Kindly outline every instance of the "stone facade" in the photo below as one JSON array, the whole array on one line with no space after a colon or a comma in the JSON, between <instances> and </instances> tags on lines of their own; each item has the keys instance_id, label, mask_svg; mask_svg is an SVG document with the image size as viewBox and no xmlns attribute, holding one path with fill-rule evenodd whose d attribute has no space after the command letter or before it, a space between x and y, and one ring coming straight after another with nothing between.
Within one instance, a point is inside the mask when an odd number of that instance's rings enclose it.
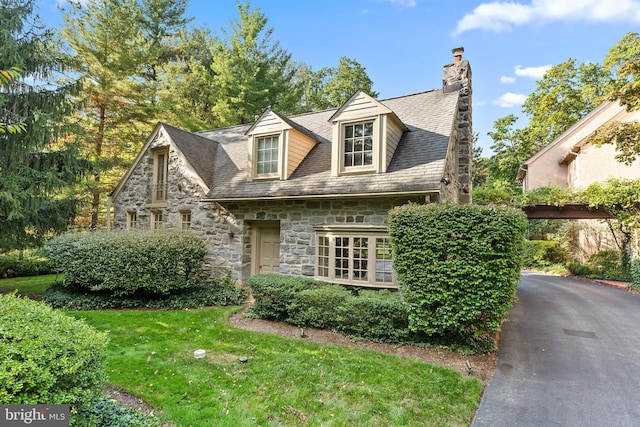
<instances>
[{"instance_id":1,"label":"stone facade","mask_svg":"<svg viewBox=\"0 0 640 427\"><path fill-rule=\"evenodd\" d=\"M464 48L457 48L452 50L455 59L453 64L443 66L443 88L444 92L458 91L460 95L458 103L457 116L455 123L455 127L452 131L451 139L457 142L457 153L451 153L456 157L450 161L457 163L455 170L458 172L456 180L451 182L455 185L458 195L453 199L461 203L472 203L472 181L471 174L473 154L472 109L472 74L468 60L460 60Z\"/></svg>"}]
</instances>

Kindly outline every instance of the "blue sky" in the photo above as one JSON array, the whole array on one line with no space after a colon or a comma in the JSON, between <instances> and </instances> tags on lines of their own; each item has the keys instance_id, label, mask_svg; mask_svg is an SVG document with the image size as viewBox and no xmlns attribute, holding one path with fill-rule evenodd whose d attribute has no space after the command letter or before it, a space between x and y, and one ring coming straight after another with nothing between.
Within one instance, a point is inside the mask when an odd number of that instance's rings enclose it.
<instances>
[{"instance_id":1,"label":"blue sky","mask_svg":"<svg viewBox=\"0 0 640 427\"><path fill-rule=\"evenodd\" d=\"M336 66L341 55L354 58L366 69L382 99L441 87L442 66L452 61L451 49L462 45L465 50L463 58L470 61L473 74L473 125L484 155L490 155L491 140L487 135L496 119L512 113L523 118L520 104L534 90L536 81L548 67L573 58L580 62L602 62L609 49L629 31L640 32L640 0L514 0L508 1L438 0L251 0L251 8L260 8L269 20L268 25L274 28L274 39L298 61L306 63L316 70L324 66ZM195 17L195 25L205 25L218 35L221 28L230 29L229 23L238 16L235 0L191 0L187 15ZM65 0L40 0L40 14L49 26L60 25L61 16L55 5Z\"/></svg>"}]
</instances>

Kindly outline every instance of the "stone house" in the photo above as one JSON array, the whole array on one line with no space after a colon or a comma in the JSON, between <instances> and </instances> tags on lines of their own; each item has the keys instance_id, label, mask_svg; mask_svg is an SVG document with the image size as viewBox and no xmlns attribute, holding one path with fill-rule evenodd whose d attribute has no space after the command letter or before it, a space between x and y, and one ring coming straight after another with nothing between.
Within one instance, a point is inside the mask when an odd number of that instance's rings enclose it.
<instances>
[{"instance_id":1,"label":"stone house","mask_svg":"<svg viewBox=\"0 0 640 427\"><path fill-rule=\"evenodd\" d=\"M461 58L463 48L453 49L454 62L443 67L443 88L378 101L359 90L340 108L286 117L268 108L254 123L193 133L160 122L149 137L131 166L109 197L114 213L109 215L109 227L116 230L169 228L194 230L203 237L209 249L207 263L214 273L231 272L232 278L245 283L251 275L267 272L314 277L331 282L372 287L392 288L396 286L392 267L390 241L387 229L387 213L391 208L410 202L471 202L472 121L471 116L471 71L468 61Z\"/></svg>"},{"instance_id":2,"label":"stone house","mask_svg":"<svg viewBox=\"0 0 640 427\"><path fill-rule=\"evenodd\" d=\"M613 144L598 146L589 143L588 139L598 128L610 123L640 121L640 111L629 112L617 102L608 101L599 105L541 150L521 165L517 178L522 181L524 192L546 186L585 188L594 183L605 181L610 178L631 179L640 179L640 160L636 160L633 164L627 165L616 160L616 150ZM597 212L587 209L583 206L568 204L562 207L536 206L529 215L530 218L569 218L578 220L574 226L573 256L584 261L592 254L600 250L618 248L610 227L601 223L603 219L612 218L605 212Z\"/></svg>"}]
</instances>

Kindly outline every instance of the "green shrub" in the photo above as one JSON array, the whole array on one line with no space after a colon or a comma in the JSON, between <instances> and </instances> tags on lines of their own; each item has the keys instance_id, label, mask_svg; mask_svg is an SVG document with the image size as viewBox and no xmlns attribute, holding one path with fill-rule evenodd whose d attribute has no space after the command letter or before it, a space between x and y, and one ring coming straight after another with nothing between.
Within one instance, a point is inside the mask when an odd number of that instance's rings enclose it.
<instances>
[{"instance_id":1,"label":"green shrub","mask_svg":"<svg viewBox=\"0 0 640 427\"><path fill-rule=\"evenodd\" d=\"M404 342L409 338L408 319L408 307L399 293L393 293L388 290L362 290L357 297L347 299L338 308L338 321L337 330L351 337L379 342Z\"/></svg>"},{"instance_id":2,"label":"green shrub","mask_svg":"<svg viewBox=\"0 0 640 427\"><path fill-rule=\"evenodd\" d=\"M295 294L292 302L288 308L289 315L287 322L302 327L310 327L326 329L335 329L338 325L338 315L340 307L345 304L354 297L350 291L339 285L327 285L314 289L309 289L303 290Z\"/></svg>"},{"instance_id":3,"label":"green shrub","mask_svg":"<svg viewBox=\"0 0 640 427\"><path fill-rule=\"evenodd\" d=\"M565 260L565 254L558 241L540 240L525 240L523 251L523 267L546 267L555 264L562 264Z\"/></svg>"},{"instance_id":4,"label":"green shrub","mask_svg":"<svg viewBox=\"0 0 640 427\"><path fill-rule=\"evenodd\" d=\"M606 279L626 279L629 275L628 273L623 271L622 264L621 255L618 250L601 250L591 255L588 260L587 263L592 269L597 278Z\"/></svg>"},{"instance_id":5,"label":"green shrub","mask_svg":"<svg viewBox=\"0 0 640 427\"><path fill-rule=\"evenodd\" d=\"M272 320L285 321L289 316L288 310L296 294L304 290L318 288L323 283L312 279L274 274L262 274L253 276L248 280L252 295L255 301L251 308L251 314L256 317L268 320Z\"/></svg>"},{"instance_id":6,"label":"green shrub","mask_svg":"<svg viewBox=\"0 0 640 427\"><path fill-rule=\"evenodd\" d=\"M636 258L631 261L631 267L630 265L631 270L632 286L633 289L640 290L640 258Z\"/></svg>"},{"instance_id":7,"label":"green shrub","mask_svg":"<svg viewBox=\"0 0 640 427\"><path fill-rule=\"evenodd\" d=\"M53 271L53 263L44 256L41 249L26 249L22 250L17 250L0 253L0 278L5 277L18 277L33 276L49 274Z\"/></svg>"},{"instance_id":8,"label":"green shrub","mask_svg":"<svg viewBox=\"0 0 640 427\"><path fill-rule=\"evenodd\" d=\"M569 260L566 264L567 268L572 275L581 277L590 278L594 278L596 277L595 273L591 267L576 260Z\"/></svg>"},{"instance_id":9,"label":"green shrub","mask_svg":"<svg viewBox=\"0 0 640 427\"><path fill-rule=\"evenodd\" d=\"M624 281L633 280L633 275L632 271L625 271L622 266L622 262L620 252L616 250L603 250L595 253L590 256L586 263L581 263L575 260L570 260L567 264L567 268L573 275L588 278L618 280Z\"/></svg>"},{"instance_id":10,"label":"green shrub","mask_svg":"<svg viewBox=\"0 0 640 427\"><path fill-rule=\"evenodd\" d=\"M121 296L115 296L107 292L89 292L83 288L65 287L58 283L47 288L43 295L43 301L55 308L63 308L71 310L127 309L138 308L163 309L181 309L220 305L241 305L247 294L245 290L234 282L227 275L225 277L210 281L204 285L196 286L165 295L151 294L141 294Z\"/></svg>"},{"instance_id":11,"label":"green shrub","mask_svg":"<svg viewBox=\"0 0 640 427\"><path fill-rule=\"evenodd\" d=\"M82 413L86 420L88 425L99 427L159 427L162 425L160 421L153 417L147 417L134 409L122 405L112 400L105 396L102 396L91 409L85 409Z\"/></svg>"},{"instance_id":12,"label":"green shrub","mask_svg":"<svg viewBox=\"0 0 640 427\"><path fill-rule=\"evenodd\" d=\"M202 280L202 268L206 250L204 243L201 238L192 233L167 231L141 232L126 231L128 232L104 232L68 234L56 237L45 245L46 254L54 263L57 270L65 275L64 285L86 288L91 291L107 291L114 295L130 295L142 292L150 294L167 294L199 284Z\"/></svg>"},{"instance_id":13,"label":"green shrub","mask_svg":"<svg viewBox=\"0 0 640 427\"><path fill-rule=\"evenodd\" d=\"M97 331L82 321L70 317L40 302L18 297L13 294L0 295L0 356L0 404L70 404L74 410L91 407L100 395L105 376L104 371L105 353L108 340L106 333Z\"/></svg>"},{"instance_id":14,"label":"green shrub","mask_svg":"<svg viewBox=\"0 0 640 427\"><path fill-rule=\"evenodd\" d=\"M426 334L430 336L469 336L469 330L474 338L486 336L492 340L514 299L522 262L522 249L527 226L527 218L521 210L467 205L443 205L439 204L421 205L410 204L392 209L389 216L389 227L392 240L394 267L397 274L399 287L409 308L409 327L412 332Z\"/></svg>"}]
</instances>

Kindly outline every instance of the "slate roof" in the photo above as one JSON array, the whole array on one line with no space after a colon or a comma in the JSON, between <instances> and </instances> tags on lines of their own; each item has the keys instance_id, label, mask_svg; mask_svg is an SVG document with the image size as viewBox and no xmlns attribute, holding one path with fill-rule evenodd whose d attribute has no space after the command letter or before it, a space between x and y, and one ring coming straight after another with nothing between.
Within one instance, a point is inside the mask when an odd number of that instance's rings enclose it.
<instances>
[{"instance_id":1,"label":"slate roof","mask_svg":"<svg viewBox=\"0 0 640 427\"><path fill-rule=\"evenodd\" d=\"M176 133L181 142L174 140L201 176L212 177L208 199L222 201L235 201L252 199L325 197L354 195L399 194L424 193L438 191L444 173L445 161L457 107L458 92L444 94L440 89L379 101L394 112L409 130L403 134L386 173L337 176L331 176L331 124L327 121L338 109L334 109L288 117L287 121L305 129L318 143L287 180L264 181L250 181L249 176L247 132L251 124L200 132L194 135L195 139ZM198 151L198 147L206 147L206 151ZM211 153L212 147L217 147L215 153Z\"/></svg>"}]
</instances>

